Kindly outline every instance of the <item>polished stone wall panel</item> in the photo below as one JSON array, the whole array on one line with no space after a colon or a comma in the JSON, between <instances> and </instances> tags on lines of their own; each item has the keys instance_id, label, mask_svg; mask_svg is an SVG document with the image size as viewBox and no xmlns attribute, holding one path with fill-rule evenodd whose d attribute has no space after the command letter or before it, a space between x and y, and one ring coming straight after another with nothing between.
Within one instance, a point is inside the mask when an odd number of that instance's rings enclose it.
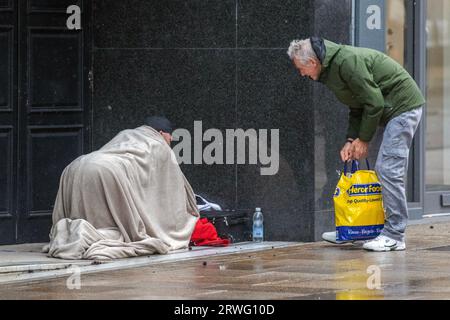
<instances>
[{"instance_id":1,"label":"polished stone wall panel","mask_svg":"<svg viewBox=\"0 0 450 320\"><path fill-rule=\"evenodd\" d=\"M225 129L279 129L279 172L274 176L261 176L261 164L197 165L182 164L182 169L196 192L229 209L247 209L253 213L255 207L262 207L264 214L267 240L309 241L315 239L318 231L328 220L317 215L330 207L329 201L318 206L319 195L334 183L331 172L338 162L334 154L338 148L336 144L344 129L337 123L346 116L345 107L339 107L325 89L300 77L286 54L290 40L307 37L320 31L331 40L348 41L349 0L337 1L280 1L270 0L158 1L131 0L119 1L93 0L94 49L93 54L94 87L93 100L93 148L99 148L121 130L139 126L148 114L164 114L180 128L186 128L193 134L194 120L202 120L203 132L209 128L218 128L225 135ZM317 183L318 178L325 182L321 185Z\"/></svg>"},{"instance_id":2,"label":"polished stone wall panel","mask_svg":"<svg viewBox=\"0 0 450 320\"><path fill-rule=\"evenodd\" d=\"M202 120L202 133L210 127L222 130L235 127L235 79L234 52L215 50L96 50L95 55L94 75L95 73L94 116L93 124L94 132L94 149L100 148L122 129L140 126L148 115L165 115L179 128L186 128L191 134L191 144L193 149L194 139L194 121ZM182 169L196 192L212 196L211 201L219 201L226 207L233 207L235 202L235 165L195 165L183 164ZM194 153L191 149L191 159L193 163Z\"/></svg>"},{"instance_id":3,"label":"polished stone wall panel","mask_svg":"<svg viewBox=\"0 0 450 320\"><path fill-rule=\"evenodd\" d=\"M250 128L261 129L279 129L279 169L276 175L261 175L260 166L253 168L249 166L238 166L238 206L243 207L261 207L264 213L266 230L266 238L274 240L301 241L307 240L313 224L313 178L314 165L313 161L314 153L313 120L314 114L310 95L311 83L301 78L293 67L284 50L245 50L238 55L238 126L246 129Z\"/></svg>"},{"instance_id":4,"label":"polished stone wall panel","mask_svg":"<svg viewBox=\"0 0 450 320\"><path fill-rule=\"evenodd\" d=\"M229 48L235 46L236 30L236 0L211 1L197 0L182 1L178 0L123 0L119 1L105 0L94 0L94 39L96 47L107 48Z\"/></svg>"},{"instance_id":5,"label":"polished stone wall panel","mask_svg":"<svg viewBox=\"0 0 450 320\"><path fill-rule=\"evenodd\" d=\"M343 167L339 153L344 143L348 125L348 108L339 102L334 95L324 85L317 83L313 87L313 102L315 111L314 122L315 156L314 160L315 164L315 237L318 241L322 232L335 229L333 196L339 177L339 173ZM328 0L315 0L314 5L314 34L337 43L346 44L351 44L351 0L345 0L332 1Z\"/></svg>"},{"instance_id":6,"label":"polished stone wall panel","mask_svg":"<svg viewBox=\"0 0 450 320\"><path fill-rule=\"evenodd\" d=\"M237 0L238 5L237 9L238 15L238 47L261 48L286 48L293 39L298 39L308 37L312 29L311 24L313 20L314 6L314 1L308 0L286 0L282 1L276 0Z\"/></svg>"}]
</instances>

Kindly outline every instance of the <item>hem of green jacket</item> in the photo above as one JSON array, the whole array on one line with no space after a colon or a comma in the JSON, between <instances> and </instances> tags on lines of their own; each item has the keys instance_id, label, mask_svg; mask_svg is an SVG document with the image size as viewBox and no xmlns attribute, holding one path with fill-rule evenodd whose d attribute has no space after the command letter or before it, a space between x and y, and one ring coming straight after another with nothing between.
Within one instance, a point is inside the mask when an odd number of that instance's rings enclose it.
<instances>
[{"instance_id":1,"label":"hem of green jacket","mask_svg":"<svg viewBox=\"0 0 450 320\"><path fill-rule=\"evenodd\" d=\"M395 112L387 119L386 120L382 125L382 126L386 126L389 121L398 116L406 112L408 112L419 108L424 106L425 104L425 102L419 104L411 106L407 109L406 110L402 110Z\"/></svg>"},{"instance_id":2,"label":"hem of green jacket","mask_svg":"<svg viewBox=\"0 0 450 320\"><path fill-rule=\"evenodd\" d=\"M424 103L417 104L411 105L413 106L408 107L408 109L400 110L396 112L393 113L386 121L379 124L380 126L385 127L389 121L398 116L402 114L424 106L426 102L422 102ZM360 133L355 135L356 134L347 133L346 138L346 139L350 138L355 139L359 139L364 142L370 142L373 138L375 134L374 132L372 135L368 136L365 135Z\"/></svg>"},{"instance_id":3,"label":"hem of green jacket","mask_svg":"<svg viewBox=\"0 0 450 320\"><path fill-rule=\"evenodd\" d=\"M424 106L425 102L419 104L415 104L411 106L406 109L400 110L396 112L393 113L384 123L380 123L381 126L385 127L389 121L398 116L406 112L408 112ZM360 132L359 137L360 140L364 142L369 142L372 140L375 133L369 136L370 135L365 135Z\"/></svg>"}]
</instances>

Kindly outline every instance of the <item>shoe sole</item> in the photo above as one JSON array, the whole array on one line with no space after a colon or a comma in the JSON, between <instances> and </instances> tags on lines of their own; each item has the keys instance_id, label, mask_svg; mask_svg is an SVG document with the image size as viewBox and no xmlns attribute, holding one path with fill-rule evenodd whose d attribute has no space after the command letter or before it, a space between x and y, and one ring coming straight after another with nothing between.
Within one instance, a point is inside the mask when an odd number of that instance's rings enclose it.
<instances>
[{"instance_id":1,"label":"shoe sole","mask_svg":"<svg viewBox=\"0 0 450 320\"><path fill-rule=\"evenodd\" d=\"M353 243L356 241L333 241L327 240L322 238L323 241L334 244L340 245L344 244Z\"/></svg>"},{"instance_id":2,"label":"shoe sole","mask_svg":"<svg viewBox=\"0 0 450 320\"><path fill-rule=\"evenodd\" d=\"M368 251L377 252L382 252L399 251L403 251L407 248L403 247L399 247L396 246L392 247L386 247L383 249L374 249L362 248Z\"/></svg>"}]
</instances>

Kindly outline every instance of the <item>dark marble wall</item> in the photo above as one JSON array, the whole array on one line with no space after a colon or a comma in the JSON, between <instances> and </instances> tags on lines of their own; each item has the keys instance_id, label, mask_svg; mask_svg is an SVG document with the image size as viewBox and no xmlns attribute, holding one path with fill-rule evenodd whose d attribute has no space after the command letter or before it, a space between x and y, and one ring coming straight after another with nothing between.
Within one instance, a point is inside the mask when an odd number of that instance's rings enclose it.
<instances>
[{"instance_id":1,"label":"dark marble wall","mask_svg":"<svg viewBox=\"0 0 450 320\"><path fill-rule=\"evenodd\" d=\"M164 114L178 126L193 132L193 120L202 120L203 129L217 128L223 131L228 128L280 129L279 164L278 174L271 176L260 176L260 165L182 165L183 170L197 193L203 194L227 208L249 208L262 207L265 219L266 240L314 241L317 233L328 223L325 213L330 207L328 193L335 180L337 142L342 140L344 126L338 126L336 119L344 119L346 115L345 107L339 107L333 98L317 85L300 78L286 54L290 41L307 37L315 33L339 42L349 42L350 0L329 1L321 0L210 0L165 0L93 0L94 47L93 52L94 85L93 108L94 148L99 148L121 130L141 125L145 115ZM322 119L325 111L328 118Z\"/></svg>"},{"instance_id":2,"label":"dark marble wall","mask_svg":"<svg viewBox=\"0 0 450 320\"><path fill-rule=\"evenodd\" d=\"M345 140L348 118L348 108L339 102L329 90L321 84L315 83L313 87L314 123L314 157L315 169L314 173L315 179L315 238L319 239L322 232L334 230L334 213L333 194L339 178L338 171L342 170L342 163L340 159L339 152ZM315 0L314 16L314 34L334 42L345 44L351 44L351 0Z\"/></svg>"},{"instance_id":3,"label":"dark marble wall","mask_svg":"<svg viewBox=\"0 0 450 320\"><path fill-rule=\"evenodd\" d=\"M348 122L348 108L339 102L327 88L316 82L313 86L314 124L314 185L315 203L314 236L317 241L323 232L334 230L335 226L333 196L339 177L339 173L343 168L339 153L345 141ZM351 0L314 0L314 33L336 43L351 44ZM374 166L378 148L381 141L382 130L379 130L370 146L369 163Z\"/></svg>"},{"instance_id":4,"label":"dark marble wall","mask_svg":"<svg viewBox=\"0 0 450 320\"><path fill-rule=\"evenodd\" d=\"M263 1L253 0L249 1L238 1L237 40L238 53L237 68L237 126L244 128L272 128L280 130L279 156L280 164L278 174L271 176L261 176L257 166L238 166L237 175L237 207L250 207L261 206L265 212L266 239L283 240L309 240L314 223L313 208L313 180L308 178L307 172L313 168L309 155L313 153L313 134L310 83L300 78L291 63L286 53L291 39L308 37L312 28L313 1Z\"/></svg>"}]
</instances>

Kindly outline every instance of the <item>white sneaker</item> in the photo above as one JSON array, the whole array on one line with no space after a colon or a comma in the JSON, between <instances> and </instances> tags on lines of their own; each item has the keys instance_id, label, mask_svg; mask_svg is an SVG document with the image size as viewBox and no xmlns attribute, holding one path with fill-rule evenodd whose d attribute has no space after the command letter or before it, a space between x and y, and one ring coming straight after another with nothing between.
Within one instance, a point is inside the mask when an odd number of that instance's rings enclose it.
<instances>
[{"instance_id":1,"label":"white sneaker","mask_svg":"<svg viewBox=\"0 0 450 320\"><path fill-rule=\"evenodd\" d=\"M332 231L334 232L326 232L322 234L322 239L328 242L335 244L342 244L351 242L353 241L340 241L336 240L337 238L336 231Z\"/></svg>"},{"instance_id":2,"label":"white sneaker","mask_svg":"<svg viewBox=\"0 0 450 320\"><path fill-rule=\"evenodd\" d=\"M382 252L389 251L401 251L406 249L406 247L405 242L395 240L383 235L379 235L379 236L372 240L368 241L364 243L363 248L370 251Z\"/></svg>"}]
</instances>

